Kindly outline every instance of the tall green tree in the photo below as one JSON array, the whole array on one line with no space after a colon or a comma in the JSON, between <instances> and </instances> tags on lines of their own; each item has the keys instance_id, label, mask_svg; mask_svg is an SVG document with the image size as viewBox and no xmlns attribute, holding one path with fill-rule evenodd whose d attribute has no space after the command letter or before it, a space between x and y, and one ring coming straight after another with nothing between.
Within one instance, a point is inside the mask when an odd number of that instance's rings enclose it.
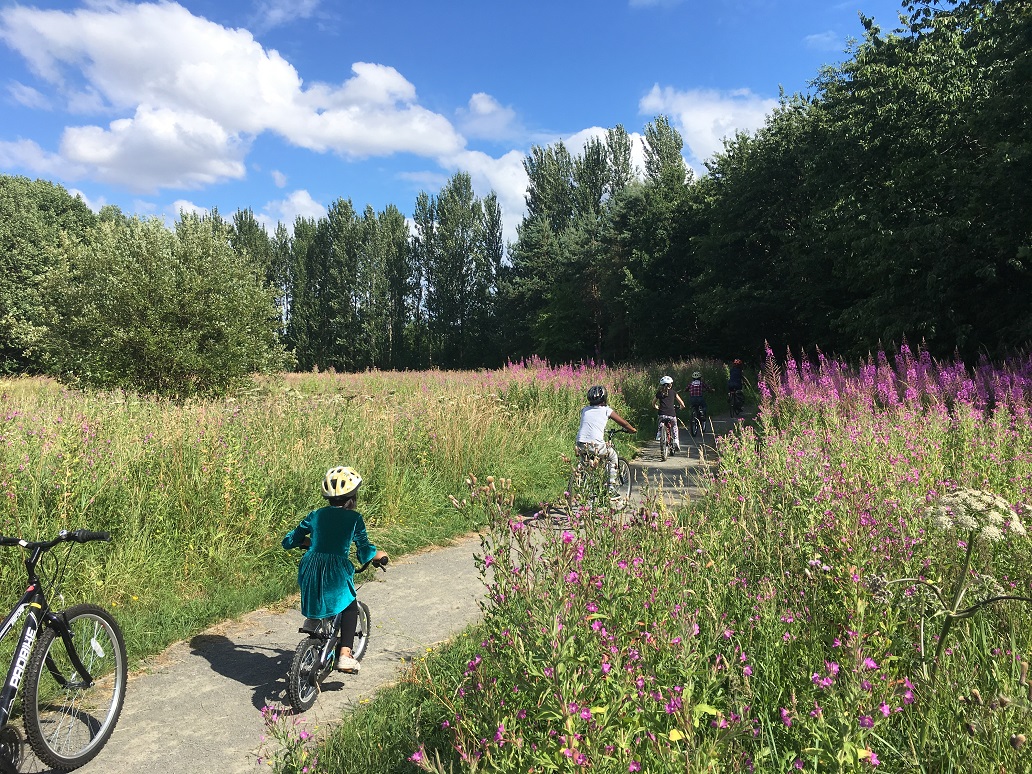
<instances>
[{"instance_id":1,"label":"tall green tree","mask_svg":"<svg viewBox=\"0 0 1032 774\"><path fill-rule=\"evenodd\" d=\"M182 213L172 232L157 220L100 223L82 242L67 242L60 261L47 275L44 296L49 313L45 332L36 343L37 351L52 373L74 384L104 388L119 388L181 399L195 395L221 394L252 373L282 368L285 358L276 333L277 323L272 297L260 274L230 246L228 231L220 219Z\"/></svg>"},{"instance_id":2,"label":"tall green tree","mask_svg":"<svg viewBox=\"0 0 1032 774\"><path fill-rule=\"evenodd\" d=\"M63 245L83 240L97 221L96 217L79 197L73 197L61 186L42 180L31 181L27 178L0 175L0 374L39 370L40 365L24 352L42 332L38 326L44 309L41 295L45 276L60 259Z\"/></svg>"}]
</instances>

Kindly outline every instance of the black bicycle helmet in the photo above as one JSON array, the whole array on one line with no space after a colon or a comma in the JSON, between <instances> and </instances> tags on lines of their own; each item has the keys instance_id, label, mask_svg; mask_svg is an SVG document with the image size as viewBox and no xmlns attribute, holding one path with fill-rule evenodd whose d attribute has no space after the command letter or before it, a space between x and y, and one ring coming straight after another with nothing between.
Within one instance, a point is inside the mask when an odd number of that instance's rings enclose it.
<instances>
[{"instance_id":1,"label":"black bicycle helmet","mask_svg":"<svg viewBox=\"0 0 1032 774\"><path fill-rule=\"evenodd\" d=\"M590 405L605 405L607 400L607 393L604 387L600 385L597 385L590 388L587 393L587 400Z\"/></svg>"}]
</instances>

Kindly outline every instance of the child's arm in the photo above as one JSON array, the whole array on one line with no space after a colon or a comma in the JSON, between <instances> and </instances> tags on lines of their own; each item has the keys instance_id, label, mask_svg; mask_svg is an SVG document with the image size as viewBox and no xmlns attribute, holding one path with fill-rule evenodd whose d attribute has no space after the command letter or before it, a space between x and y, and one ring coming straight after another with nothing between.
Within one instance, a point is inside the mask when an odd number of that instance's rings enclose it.
<instances>
[{"instance_id":1,"label":"child's arm","mask_svg":"<svg viewBox=\"0 0 1032 774\"><path fill-rule=\"evenodd\" d=\"M354 535L354 541L359 564L364 564L374 559L378 559L383 552L379 551L374 544L370 542L363 519L359 516Z\"/></svg>"},{"instance_id":2,"label":"child's arm","mask_svg":"<svg viewBox=\"0 0 1032 774\"><path fill-rule=\"evenodd\" d=\"M309 536L311 532L311 523L308 514L295 529L287 533L282 542L282 547L287 550L299 547L306 547L306 544L310 544Z\"/></svg>"},{"instance_id":3,"label":"child's arm","mask_svg":"<svg viewBox=\"0 0 1032 774\"><path fill-rule=\"evenodd\" d=\"M636 429L613 410L609 418L616 422L620 426L627 431L631 433L637 433Z\"/></svg>"},{"instance_id":4,"label":"child's arm","mask_svg":"<svg viewBox=\"0 0 1032 774\"><path fill-rule=\"evenodd\" d=\"M675 393L675 397L676 401L680 408L685 408L685 404L683 400L680 396L679 394Z\"/></svg>"}]
</instances>

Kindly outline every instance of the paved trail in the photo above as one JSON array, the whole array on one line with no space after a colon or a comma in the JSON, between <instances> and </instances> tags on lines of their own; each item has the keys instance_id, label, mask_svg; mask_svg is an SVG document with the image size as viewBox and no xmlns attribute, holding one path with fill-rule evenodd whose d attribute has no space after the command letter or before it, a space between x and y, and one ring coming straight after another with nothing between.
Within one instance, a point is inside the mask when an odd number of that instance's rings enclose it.
<instances>
[{"instance_id":1,"label":"paved trail","mask_svg":"<svg viewBox=\"0 0 1032 774\"><path fill-rule=\"evenodd\" d=\"M109 743L95 760L79 770L85 774L132 774L155 771L172 774L251 774L259 770L257 759L263 727L261 709L266 705L284 705L285 676L298 641L301 619L296 598L275 609L261 609L237 620L223 623L185 641L174 644L130 679L122 717ZM360 596L371 608L373 629L369 649L358 675L330 675L314 708L305 716L313 726L337 722L343 710L396 679L402 664L425 653L428 648L455 635L479 617L483 586L472 560L481 543L474 535L451 545L403 557L390 565L389 571L361 588ZM711 474L714 453L682 432L682 452L662 462L655 444L650 444L632 464L638 488L643 482L662 487L664 498L670 505L698 496ZM22 771L47 771L29 755Z\"/></svg>"}]
</instances>

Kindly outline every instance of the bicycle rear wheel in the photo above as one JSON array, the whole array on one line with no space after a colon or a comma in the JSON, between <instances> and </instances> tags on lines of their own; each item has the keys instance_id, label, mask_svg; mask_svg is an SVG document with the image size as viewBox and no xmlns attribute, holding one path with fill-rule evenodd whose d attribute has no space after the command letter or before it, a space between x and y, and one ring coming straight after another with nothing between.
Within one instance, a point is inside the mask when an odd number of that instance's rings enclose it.
<instances>
[{"instance_id":1,"label":"bicycle rear wheel","mask_svg":"<svg viewBox=\"0 0 1032 774\"><path fill-rule=\"evenodd\" d=\"M368 607L361 601L357 601L358 609L358 617L354 643L352 649L353 657L360 662L367 650L371 631L371 615Z\"/></svg>"},{"instance_id":2,"label":"bicycle rear wheel","mask_svg":"<svg viewBox=\"0 0 1032 774\"><path fill-rule=\"evenodd\" d=\"M313 706L319 694L319 684L328 672L328 668L320 670L320 663L323 640L315 637L309 637L298 643L287 677L287 694L290 705L298 712L305 712Z\"/></svg>"},{"instance_id":3,"label":"bicycle rear wheel","mask_svg":"<svg viewBox=\"0 0 1032 774\"><path fill-rule=\"evenodd\" d=\"M71 770L80 767L95 757L107 742L118 720L123 704L127 678L127 668L124 638L116 621L105 609L84 603L62 612L70 631L70 643L66 643L57 629L48 625L42 632L26 668L25 694L23 698L25 730L30 744L39 760L56 769ZM73 649L91 677L91 682L86 682L73 665L68 648Z\"/></svg>"},{"instance_id":4,"label":"bicycle rear wheel","mask_svg":"<svg viewBox=\"0 0 1032 774\"><path fill-rule=\"evenodd\" d=\"M669 455L669 431L666 425L664 424L660 433L660 452L661 460L666 461Z\"/></svg>"}]
</instances>

